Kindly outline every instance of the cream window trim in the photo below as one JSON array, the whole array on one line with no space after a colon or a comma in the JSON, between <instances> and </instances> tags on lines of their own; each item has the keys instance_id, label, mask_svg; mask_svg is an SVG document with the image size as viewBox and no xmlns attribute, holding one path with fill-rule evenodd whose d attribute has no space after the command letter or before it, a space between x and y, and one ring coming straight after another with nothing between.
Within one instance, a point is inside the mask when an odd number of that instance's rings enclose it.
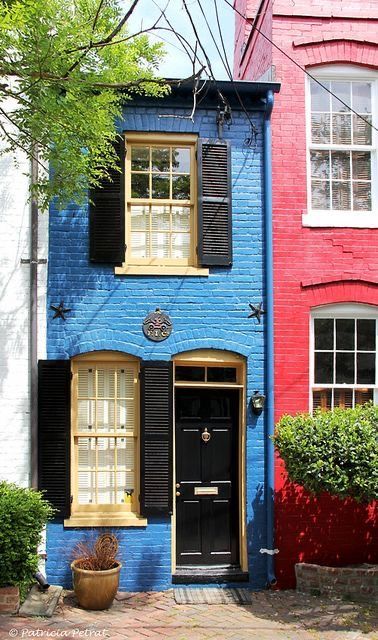
<instances>
[{"instance_id":1,"label":"cream window trim","mask_svg":"<svg viewBox=\"0 0 378 640\"><path fill-rule=\"evenodd\" d=\"M122 526L143 526L144 519L139 517L139 451L139 360L135 357L125 355L119 352L110 352L101 351L84 354L72 359L71 460L71 486L72 494L71 517L65 521L66 526L112 526L117 522ZM95 494L97 499L99 488L106 489L99 484L100 473L105 479L109 474L114 476L109 489L114 494L112 500L120 500L120 492L125 482L123 474L133 473L133 494L129 496L125 490L124 502L101 502L79 503L79 452L80 440L89 440L87 473L95 477ZM97 414L93 413L94 419L91 430L79 428L79 373L80 369L93 369L93 390L82 396L82 401L87 401L93 412L98 402L103 403L102 411L110 411L110 426L114 420L113 430L97 429ZM114 390L108 399L105 389L100 395L97 387L98 381L98 370L111 371L123 368L128 371L129 376L125 380L126 388L118 396L116 372L113 379ZM124 429L117 428L117 415L122 416L122 405L126 411ZM103 451L104 459L101 467L99 460L101 446L105 447ZM131 411L132 422L128 425L127 411ZM126 456L119 466L120 451ZM107 455L111 455L111 461L107 462ZM127 452L128 445L132 447L130 453ZM107 410L106 400L110 403ZM131 383L131 395L128 387ZM84 467L80 473L85 473Z\"/></svg>"},{"instance_id":2,"label":"cream window trim","mask_svg":"<svg viewBox=\"0 0 378 640\"><path fill-rule=\"evenodd\" d=\"M120 514L115 514L110 517L109 514L104 514L98 513L91 516L77 514L72 516L68 519L64 520L64 527L102 527L114 527L118 526L129 527L145 527L148 523L147 519L135 513L131 513L126 515Z\"/></svg>"},{"instance_id":3,"label":"cream window trim","mask_svg":"<svg viewBox=\"0 0 378 640\"><path fill-rule=\"evenodd\" d=\"M125 239L126 249L125 262L119 267L115 267L115 275L151 275L208 276L209 270L198 267L197 254L197 180L196 155L196 143L198 136L189 134L125 133L126 153L125 182ZM142 147L160 147L185 147L190 149L190 164L189 173L178 173L177 176L184 175L190 175L190 200L184 200L169 198L131 198L131 148ZM140 234L141 247L146 245L150 247L150 252L160 246L163 251L168 253L167 257L145 257L132 256L132 234ZM168 208L169 223L169 228L160 230L154 229L152 207L164 207ZM139 215L149 221L146 229L131 229L131 207L146 207L147 211ZM188 221L187 230L174 227L174 207L188 209L185 216ZM168 256L175 253L175 242L181 242L187 257L174 258ZM151 164L149 171L134 170L133 174L148 175L151 189L153 173ZM174 175L171 168L168 173L171 187Z\"/></svg>"},{"instance_id":4,"label":"cream window trim","mask_svg":"<svg viewBox=\"0 0 378 640\"><path fill-rule=\"evenodd\" d=\"M173 276L196 276L209 277L209 269L205 268L190 266L158 266L154 265L148 266L130 266L126 265L119 267L115 267L115 275L138 275Z\"/></svg>"}]
</instances>

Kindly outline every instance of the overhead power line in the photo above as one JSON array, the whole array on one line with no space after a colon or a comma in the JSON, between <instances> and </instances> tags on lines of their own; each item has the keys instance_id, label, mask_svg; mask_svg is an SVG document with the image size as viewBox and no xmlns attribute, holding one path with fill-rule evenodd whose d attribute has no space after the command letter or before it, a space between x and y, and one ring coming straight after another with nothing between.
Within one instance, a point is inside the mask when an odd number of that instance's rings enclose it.
<instances>
[{"instance_id":1,"label":"overhead power line","mask_svg":"<svg viewBox=\"0 0 378 640\"><path fill-rule=\"evenodd\" d=\"M268 36L244 15L228 0L223 1L236 13L246 21L253 25L253 28L263 37L276 49L312 80L315 82L336 99L352 113L353 113L357 116L372 128L378 131L378 128L372 124L369 120L356 111L319 80L303 67L283 49L272 41Z\"/></svg>"}]
</instances>

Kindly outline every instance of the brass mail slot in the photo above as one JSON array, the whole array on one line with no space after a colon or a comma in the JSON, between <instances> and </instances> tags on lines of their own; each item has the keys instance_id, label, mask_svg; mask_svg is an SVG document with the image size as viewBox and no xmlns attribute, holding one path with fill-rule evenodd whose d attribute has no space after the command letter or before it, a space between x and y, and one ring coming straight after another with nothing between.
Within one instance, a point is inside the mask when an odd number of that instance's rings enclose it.
<instances>
[{"instance_id":1,"label":"brass mail slot","mask_svg":"<svg viewBox=\"0 0 378 640\"><path fill-rule=\"evenodd\" d=\"M195 487L194 490L194 494L197 495L218 495L218 487Z\"/></svg>"}]
</instances>

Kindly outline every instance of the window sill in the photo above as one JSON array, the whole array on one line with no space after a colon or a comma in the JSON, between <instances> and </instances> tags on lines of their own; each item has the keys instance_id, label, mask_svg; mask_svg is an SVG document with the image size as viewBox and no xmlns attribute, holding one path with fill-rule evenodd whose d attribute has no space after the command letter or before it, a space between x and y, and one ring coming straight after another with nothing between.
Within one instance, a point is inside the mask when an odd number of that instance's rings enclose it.
<instances>
[{"instance_id":1,"label":"window sill","mask_svg":"<svg viewBox=\"0 0 378 640\"><path fill-rule=\"evenodd\" d=\"M349 212L335 212L321 211L317 212L312 211L302 213L302 226L307 227L332 227L355 228L378 228L378 217L376 213L370 212L353 213Z\"/></svg>"},{"instance_id":2,"label":"window sill","mask_svg":"<svg viewBox=\"0 0 378 640\"><path fill-rule=\"evenodd\" d=\"M209 269L190 266L123 266L119 267L115 267L115 275L134 275L141 276L145 275L164 276L203 276L207 277L209 274Z\"/></svg>"},{"instance_id":3,"label":"window sill","mask_svg":"<svg viewBox=\"0 0 378 640\"><path fill-rule=\"evenodd\" d=\"M107 513L105 514L95 514L89 515L87 514L83 515L77 514L72 516L68 519L64 519L64 527L70 528L71 527L114 527L118 526L127 527L145 527L148 523L147 519L133 513L121 514L111 514Z\"/></svg>"}]
</instances>

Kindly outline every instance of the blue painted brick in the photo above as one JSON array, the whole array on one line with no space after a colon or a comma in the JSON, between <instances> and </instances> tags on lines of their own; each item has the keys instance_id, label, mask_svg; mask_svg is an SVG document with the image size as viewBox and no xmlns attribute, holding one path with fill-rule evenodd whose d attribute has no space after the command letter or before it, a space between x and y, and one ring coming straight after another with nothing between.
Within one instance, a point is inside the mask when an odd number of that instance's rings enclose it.
<instances>
[{"instance_id":1,"label":"blue painted brick","mask_svg":"<svg viewBox=\"0 0 378 640\"><path fill-rule=\"evenodd\" d=\"M50 240L47 308L61 299L72 311L65 321L52 320L52 313L48 310L48 358L64 359L93 350L119 350L142 358L167 360L179 352L199 348L214 348L234 351L248 357L247 398L256 389L264 389L264 318L259 326L255 319L248 319L249 303L264 300L262 176L262 114L255 113L251 115L258 132L255 149L245 148L243 143L249 132L249 125L244 114L235 112L231 129L225 129L224 136L232 145L233 228L233 265L231 269L211 268L209 277L134 277L115 276L112 266L90 264L88 257L88 208L71 205L59 213L52 205L50 215ZM121 590L165 590L171 586L171 521L150 519L146 528L120 528L116 530L120 538L122 554ZM246 460L247 464L247 521L250 586L261 589L265 582L265 559L258 551L265 543L264 458L266 452L263 415L257 419L248 411ZM135 130L197 133L202 137L217 138L214 111L197 109L194 120L159 119L156 108L128 105L118 126L122 130ZM71 582L69 565L73 546L88 534L88 530L65 529L62 524L48 524L47 539L47 571L49 581L69 587ZM144 317L158 306L163 308L172 318L174 328L171 336L162 343L150 343L144 338L141 328ZM162 107L162 111L178 115L188 115L185 110Z\"/></svg>"}]
</instances>

